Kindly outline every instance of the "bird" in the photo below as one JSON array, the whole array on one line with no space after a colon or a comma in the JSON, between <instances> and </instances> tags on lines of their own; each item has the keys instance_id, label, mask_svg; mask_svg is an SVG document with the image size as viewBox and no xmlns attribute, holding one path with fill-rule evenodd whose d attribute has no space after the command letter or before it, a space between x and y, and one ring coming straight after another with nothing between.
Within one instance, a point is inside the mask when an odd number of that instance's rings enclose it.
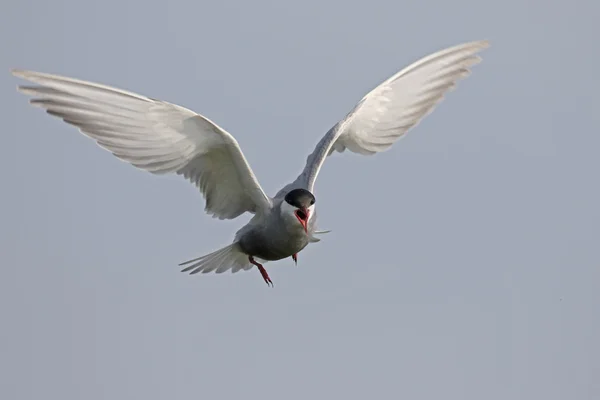
<instances>
[{"instance_id":1,"label":"bird","mask_svg":"<svg viewBox=\"0 0 600 400\"><path fill-rule=\"evenodd\" d=\"M270 197L264 192L234 136L205 116L178 105L106 85L58 75L12 68L13 75L31 84L17 86L18 91L31 97L29 103L75 127L117 158L139 169L156 175L177 174L197 187L205 201L205 212L214 218L229 220L246 213L253 215L248 223L237 231L231 243L215 251L179 264L189 274L249 270L256 267L267 285L274 286L263 264L291 257L297 265L298 255L309 244L319 242L321 235L332 231L317 229L314 188L317 177L326 159L335 152L342 153L346 150L361 155L373 155L387 150L432 111L435 107L460 80L471 74L471 67L482 61L478 53L490 46L487 40L467 42L442 49L421 58L397 72L370 91L319 140L296 179Z\"/></svg>"}]
</instances>

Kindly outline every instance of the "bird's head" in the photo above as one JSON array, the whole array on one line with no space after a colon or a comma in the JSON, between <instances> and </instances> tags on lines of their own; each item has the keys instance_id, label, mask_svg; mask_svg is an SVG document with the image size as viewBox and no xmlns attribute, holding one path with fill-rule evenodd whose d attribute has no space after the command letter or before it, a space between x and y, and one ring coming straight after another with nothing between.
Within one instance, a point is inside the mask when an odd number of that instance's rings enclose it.
<instances>
[{"instance_id":1,"label":"bird's head","mask_svg":"<svg viewBox=\"0 0 600 400\"><path fill-rule=\"evenodd\" d=\"M295 189L287 193L281 205L281 211L283 218L293 224L298 224L297 227L302 227L305 232L308 233L308 227L309 221L313 215L314 206L315 202L315 198L313 194L307 190L303 189Z\"/></svg>"}]
</instances>

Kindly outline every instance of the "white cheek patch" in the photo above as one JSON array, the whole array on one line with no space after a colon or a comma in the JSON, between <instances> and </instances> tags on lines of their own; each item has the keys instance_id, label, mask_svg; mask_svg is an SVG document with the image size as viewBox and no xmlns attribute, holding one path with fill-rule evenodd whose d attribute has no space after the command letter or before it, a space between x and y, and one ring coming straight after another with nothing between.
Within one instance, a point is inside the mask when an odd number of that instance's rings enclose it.
<instances>
[{"instance_id":1,"label":"white cheek patch","mask_svg":"<svg viewBox=\"0 0 600 400\"><path fill-rule=\"evenodd\" d=\"M281 213L283 216L294 217L295 219L295 215L294 213L296 209L296 208L284 201L284 202L281 203Z\"/></svg>"},{"instance_id":2,"label":"white cheek patch","mask_svg":"<svg viewBox=\"0 0 600 400\"><path fill-rule=\"evenodd\" d=\"M296 220L296 216L295 212L297 211L297 208L291 205L284 201L281 205L281 212L282 216ZM313 217L314 213L315 205L313 204L306 209L309 211L309 216L308 220L310 221Z\"/></svg>"},{"instance_id":3,"label":"white cheek patch","mask_svg":"<svg viewBox=\"0 0 600 400\"><path fill-rule=\"evenodd\" d=\"M285 218L289 218L295 221L297 220L296 216L296 212L298 209L285 201L281 203L281 215ZM312 220L313 216L315 212L315 206L314 204L307 208L308 214L308 221Z\"/></svg>"}]
</instances>

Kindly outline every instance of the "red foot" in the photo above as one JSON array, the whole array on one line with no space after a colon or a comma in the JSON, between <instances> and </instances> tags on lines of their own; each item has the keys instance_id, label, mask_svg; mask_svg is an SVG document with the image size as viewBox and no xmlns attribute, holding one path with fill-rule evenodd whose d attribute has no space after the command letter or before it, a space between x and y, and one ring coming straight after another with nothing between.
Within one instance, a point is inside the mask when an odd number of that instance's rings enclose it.
<instances>
[{"instance_id":1,"label":"red foot","mask_svg":"<svg viewBox=\"0 0 600 400\"><path fill-rule=\"evenodd\" d=\"M297 254L293 254L292 257L296 265L297 265Z\"/></svg>"},{"instance_id":2,"label":"red foot","mask_svg":"<svg viewBox=\"0 0 600 400\"><path fill-rule=\"evenodd\" d=\"M265 269L260 263L256 262L252 256L249 256L249 260L253 265L257 266L263 278L267 284L268 285L274 286L273 283L269 277L267 272Z\"/></svg>"}]
</instances>

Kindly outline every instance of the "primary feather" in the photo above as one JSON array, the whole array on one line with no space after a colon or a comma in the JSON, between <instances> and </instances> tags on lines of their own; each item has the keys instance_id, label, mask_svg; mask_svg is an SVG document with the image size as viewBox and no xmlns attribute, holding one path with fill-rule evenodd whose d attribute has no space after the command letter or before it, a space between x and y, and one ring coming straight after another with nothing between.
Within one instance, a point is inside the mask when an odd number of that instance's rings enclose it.
<instances>
[{"instance_id":1,"label":"primary feather","mask_svg":"<svg viewBox=\"0 0 600 400\"><path fill-rule=\"evenodd\" d=\"M305 167L296 180L279 191L275 197L282 196L293 188L303 188L313 192L314 184L325 159L334 151L342 152L347 149L357 154L370 155L387 150L410 129L419 123L458 81L469 74L469 68L481 61L476 53L488 47L488 41L476 41L448 48L424 57L403 69L382 83L362 98L350 113L329 130L316 146L314 150L308 157Z\"/></svg>"},{"instance_id":2,"label":"primary feather","mask_svg":"<svg viewBox=\"0 0 600 400\"><path fill-rule=\"evenodd\" d=\"M267 212L272 202L263 191L244 156L236 140L227 132L205 117L180 106L111 87L61 76L22 70L14 70L13 75L33 82L39 86L20 86L20 91L33 97L31 103L44 109L49 113L78 128L86 135L120 159L137 167L155 174L176 173L183 176L197 186L206 198L206 212L220 219L232 219L245 212Z\"/></svg>"}]
</instances>

